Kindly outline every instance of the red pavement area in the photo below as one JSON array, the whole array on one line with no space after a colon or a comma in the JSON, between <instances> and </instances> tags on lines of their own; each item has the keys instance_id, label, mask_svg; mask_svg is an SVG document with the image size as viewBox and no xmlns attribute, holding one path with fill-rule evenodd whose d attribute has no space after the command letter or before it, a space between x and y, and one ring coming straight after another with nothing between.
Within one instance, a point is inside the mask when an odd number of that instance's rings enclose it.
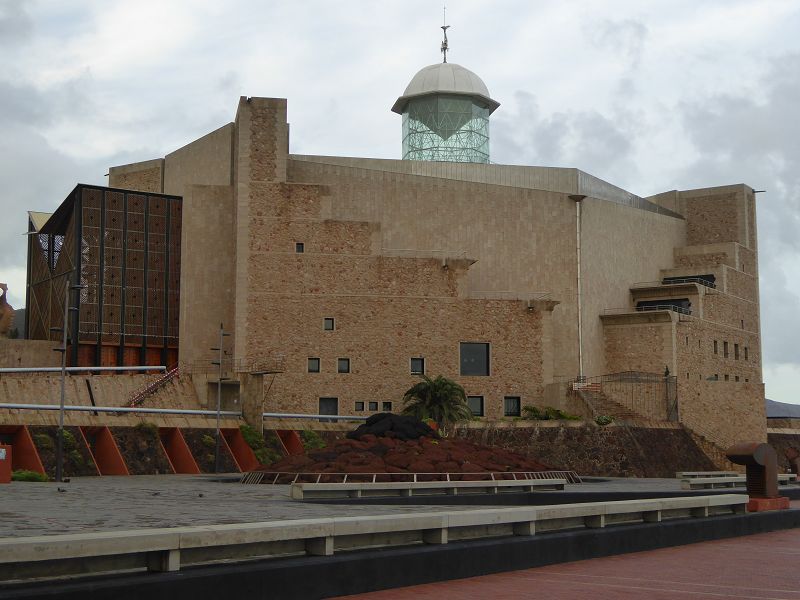
<instances>
[{"instance_id":1,"label":"red pavement area","mask_svg":"<svg viewBox=\"0 0 800 600\"><path fill-rule=\"evenodd\" d=\"M456 598L460 600L479 599L501 600L526 598L549 599L683 599L723 598L748 599L800 600L800 529L795 529L602 558L438 583L382 591L345 597L349 599L392 600L412 598L416 600Z\"/></svg>"}]
</instances>

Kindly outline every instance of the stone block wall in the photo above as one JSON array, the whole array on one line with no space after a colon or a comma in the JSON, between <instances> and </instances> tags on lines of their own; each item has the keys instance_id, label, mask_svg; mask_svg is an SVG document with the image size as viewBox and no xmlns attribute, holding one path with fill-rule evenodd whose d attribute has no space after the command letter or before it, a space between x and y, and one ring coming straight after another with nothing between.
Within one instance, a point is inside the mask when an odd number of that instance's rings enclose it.
<instances>
[{"instance_id":1,"label":"stone block wall","mask_svg":"<svg viewBox=\"0 0 800 600\"><path fill-rule=\"evenodd\" d=\"M636 315L626 322L621 319L605 322L604 331L606 362L609 374L625 371L640 371L652 373L663 373L667 365L674 372L675 359L673 345L674 324L667 313Z\"/></svg>"},{"instance_id":2,"label":"stone block wall","mask_svg":"<svg viewBox=\"0 0 800 600\"><path fill-rule=\"evenodd\" d=\"M109 187L159 193L163 193L164 159L161 158L109 168Z\"/></svg>"}]
</instances>

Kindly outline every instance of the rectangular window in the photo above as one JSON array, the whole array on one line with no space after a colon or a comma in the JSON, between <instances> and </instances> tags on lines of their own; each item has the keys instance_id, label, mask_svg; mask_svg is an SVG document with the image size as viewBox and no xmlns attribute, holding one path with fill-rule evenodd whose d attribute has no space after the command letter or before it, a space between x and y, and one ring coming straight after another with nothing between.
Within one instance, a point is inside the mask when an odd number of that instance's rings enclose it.
<instances>
[{"instance_id":1,"label":"rectangular window","mask_svg":"<svg viewBox=\"0 0 800 600\"><path fill-rule=\"evenodd\" d=\"M745 346L744 349L744 360L747 361L748 359L748 347Z\"/></svg>"},{"instance_id":2,"label":"rectangular window","mask_svg":"<svg viewBox=\"0 0 800 600\"><path fill-rule=\"evenodd\" d=\"M323 329L326 331L333 331L335 328L335 322L334 318L330 317L327 317L323 319Z\"/></svg>"},{"instance_id":3,"label":"rectangular window","mask_svg":"<svg viewBox=\"0 0 800 600\"><path fill-rule=\"evenodd\" d=\"M685 338L685 343L688 347L689 342L689 338L687 335Z\"/></svg>"},{"instance_id":4,"label":"rectangular window","mask_svg":"<svg viewBox=\"0 0 800 600\"><path fill-rule=\"evenodd\" d=\"M320 358L308 358L307 365L307 369L309 373L320 373Z\"/></svg>"},{"instance_id":5,"label":"rectangular window","mask_svg":"<svg viewBox=\"0 0 800 600\"><path fill-rule=\"evenodd\" d=\"M719 379L719 374L715 374L714 377L714 381L718 381Z\"/></svg>"},{"instance_id":6,"label":"rectangular window","mask_svg":"<svg viewBox=\"0 0 800 600\"><path fill-rule=\"evenodd\" d=\"M723 354L724 358L728 358L729 355L729 351L728 347L729 345L727 341L724 341L723 344Z\"/></svg>"},{"instance_id":7,"label":"rectangular window","mask_svg":"<svg viewBox=\"0 0 800 600\"><path fill-rule=\"evenodd\" d=\"M744 329L745 328L744 321L745 320L741 320L741 329Z\"/></svg>"},{"instance_id":8,"label":"rectangular window","mask_svg":"<svg viewBox=\"0 0 800 600\"><path fill-rule=\"evenodd\" d=\"M715 355L718 354L718 342L719 341L715 340L713 342L713 351Z\"/></svg>"},{"instance_id":9,"label":"rectangular window","mask_svg":"<svg viewBox=\"0 0 800 600\"><path fill-rule=\"evenodd\" d=\"M338 398L334 397L321 397L319 400L319 410L318 414L323 415L338 415ZM335 419L320 419L320 422L335 422Z\"/></svg>"},{"instance_id":10,"label":"rectangular window","mask_svg":"<svg viewBox=\"0 0 800 600\"><path fill-rule=\"evenodd\" d=\"M467 402L468 406L474 416L484 416L484 400L483 396L467 396Z\"/></svg>"},{"instance_id":11,"label":"rectangular window","mask_svg":"<svg viewBox=\"0 0 800 600\"><path fill-rule=\"evenodd\" d=\"M295 247L296 254L297 253L304 253L304 243L300 242L296 242Z\"/></svg>"},{"instance_id":12,"label":"rectangular window","mask_svg":"<svg viewBox=\"0 0 800 600\"><path fill-rule=\"evenodd\" d=\"M460 374L463 376L488 376L490 371L489 343L484 343L462 342L460 345Z\"/></svg>"},{"instance_id":13,"label":"rectangular window","mask_svg":"<svg viewBox=\"0 0 800 600\"><path fill-rule=\"evenodd\" d=\"M724 375L724 380L727 381L729 381L729 375L727 374Z\"/></svg>"},{"instance_id":14,"label":"rectangular window","mask_svg":"<svg viewBox=\"0 0 800 600\"><path fill-rule=\"evenodd\" d=\"M377 411L378 409L378 402L376 401L370 401L368 404L368 410L371 411Z\"/></svg>"},{"instance_id":15,"label":"rectangular window","mask_svg":"<svg viewBox=\"0 0 800 600\"><path fill-rule=\"evenodd\" d=\"M504 416L521 416L521 401L520 397L516 396L506 396L504 399Z\"/></svg>"},{"instance_id":16,"label":"rectangular window","mask_svg":"<svg viewBox=\"0 0 800 600\"><path fill-rule=\"evenodd\" d=\"M354 410L357 412L360 412L364 411L365 402L361 401L356 401Z\"/></svg>"},{"instance_id":17,"label":"rectangular window","mask_svg":"<svg viewBox=\"0 0 800 600\"><path fill-rule=\"evenodd\" d=\"M386 401L382 402L382 411L385 412L391 412L392 410L392 402L390 401Z\"/></svg>"},{"instance_id":18,"label":"rectangular window","mask_svg":"<svg viewBox=\"0 0 800 600\"><path fill-rule=\"evenodd\" d=\"M734 356L735 360L739 360L740 356L739 348L739 344L734 344Z\"/></svg>"},{"instance_id":19,"label":"rectangular window","mask_svg":"<svg viewBox=\"0 0 800 600\"><path fill-rule=\"evenodd\" d=\"M420 357L410 358L410 370L411 374L425 374L425 362L424 358Z\"/></svg>"},{"instance_id":20,"label":"rectangular window","mask_svg":"<svg viewBox=\"0 0 800 600\"><path fill-rule=\"evenodd\" d=\"M338 373L350 373L350 358L338 358L337 365L337 369Z\"/></svg>"},{"instance_id":21,"label":"rectangular window","mask_svg":"<svg viewBox=\"0 0 800 600\"><path fill-rule=\"evenodd\" d=\"M738 382L740 381L740 377L739 376L735 376L735 381Z\"/></svg>"},{"instance_id":22,"label":"rectangular window","mask_svg":"<svg viewBox=\"0 0 800 600\"><path fill-rule=\"evenodd\" d=\"M745 378L745 382L749 382L749 379L747 378Z\"/></svg>"}]
</instances>

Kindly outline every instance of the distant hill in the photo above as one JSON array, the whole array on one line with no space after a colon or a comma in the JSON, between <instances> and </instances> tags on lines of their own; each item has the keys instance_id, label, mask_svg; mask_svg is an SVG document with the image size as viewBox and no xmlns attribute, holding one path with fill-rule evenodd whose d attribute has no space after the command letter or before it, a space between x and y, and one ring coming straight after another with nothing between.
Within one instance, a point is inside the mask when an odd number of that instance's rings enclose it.
<instances>
[{"instance_id":1,"label":"distant hill","mask_svg":"<svg viewBox=\"0 0 800 600\"><path fill-rule=\"evenodd\" d=\"M773 401L769 399L765 399L766 405L766 410L767 418L800 418L800 405L796 404Z\"/></svg>"}]
</instances>

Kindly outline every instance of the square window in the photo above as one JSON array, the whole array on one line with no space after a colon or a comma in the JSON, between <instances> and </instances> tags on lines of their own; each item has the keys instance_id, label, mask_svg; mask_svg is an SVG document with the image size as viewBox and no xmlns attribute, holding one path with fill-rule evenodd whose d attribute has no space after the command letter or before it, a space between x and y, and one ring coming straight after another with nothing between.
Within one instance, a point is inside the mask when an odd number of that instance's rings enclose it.
<instances>
[{"instance_id":1,"label":"square window","mask_svg":"<svg viewBox=\"0 0 800 600\"><path fill-rule=\"evenodd\" d=\"M338 373L350 373L350 358L339 358L338 360L337 369Z\"/></svg>"},{"instance_id":2,"label":"square window","mask_svg":"<svg viewBox=\"0 0 800 600\"><path fill-rule=\"evenodd\" d=\"M361 401L356 401L355 404L355 410L356 412L360 412L364 411L365 402Z\"/></svg>"},{"instance_id":3,"label":"square window","mask_svg":"<svg viewBox=\"0 0 800 600\"><path fill-rule=\"evenodd\" d=\"M377 411L378 409L378 402L376 401L371 401L368 403L368 407L369 411Z\"/></svg>"},{"instance_id":4,"label":"square window","mask_svg":"<svg viewBox=\"0 0 800 600\"><path fill-rule=\"evenodd\" d=\"M460 374L463 376L488 376L490 371L490 358L489 343L462 342L460 345Z\"/></svg>"},{"instance_id":5,"label":"square window","mask_svg":"<svg viewBox=\"0 0 800 600\"><path fill-rule=\"evenodd\" d=\"M504 399L504 416L521 416L521 401L520 397L514 396L506 396Z\"/></svg>"},{"instance_id":6,"label":"square window","mask_svg":"<svg viewBox=\"0 0 800 600\"><path fill-rule=\"evenodd\" d=\"M323 329L326 331L333 331L335 328L335 322L334 318L330 317L327 317L323 319Z\"/></svg>"},{"instance_id":7,"label":"square window","mask_svg":"<svg viewBox=\"0 0 800 600\"><path fill-rule=\"evenodd\" d=\"M334 397L321 397L319 400L319 415L338 415L338 398ZM335 419L327 419L321 418L319 422L335 422Z\"/></svg>"},{"instance_id":8,"label":"square window","mask_svg":"<svg viewBox=\"0 0 800 600\"><path fill-rule=\"evenodd\" d=\"M410 358L410 370L411 374L425 374L425 362L424 358L420 357Z\"/></svg>"},{"instance_id":9,"label":"square window","mask_svg":"<svg viewBox=\"0 0 800 600\"><path fill-rule=\"evenodd\" d=\"M386 401L382 402L382 411L387 412L391 412L392 410L392 402L390 401Z\"/></svg>"},{"instance_id":10,"label":"square window","mask_svg":"<svg viewBox=\"0 0 800 600\"><path fill-rule=\"evenodd\" d=\"M297 253L304 253L304 243L300 242L296 242L295 247L296 254Z\"/></svg>"},{"instance_id":11,"label":"square window","mask_svg":"<svg viewBox=\"0 0 800 600\"><path fill-rule=\"evenodd\" d=\"M474 416L484 416L484 400L483 396L467 396L467 402L468 406Z\"/></svg>"},{"instance_id":12,"label":"square window","mask_svg":"<svg viewBox=\"0 0 800 600\"><path fill-rule=\"evenodd\" d=\"M320 373L320 358L308 358L307 365L307 369L309 373Z\"/></svg>"}]
</instances>

